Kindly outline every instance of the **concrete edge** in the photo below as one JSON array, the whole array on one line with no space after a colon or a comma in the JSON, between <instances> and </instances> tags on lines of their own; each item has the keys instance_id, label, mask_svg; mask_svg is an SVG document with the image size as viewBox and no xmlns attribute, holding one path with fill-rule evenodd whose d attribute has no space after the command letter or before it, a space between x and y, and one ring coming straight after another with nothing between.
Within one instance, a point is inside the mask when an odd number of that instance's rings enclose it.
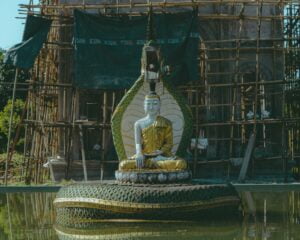
<instances>
[{"instance_id":1,"label":"concrete edge","mask_svg":"<svg viewBox=\"0 0 300 240\"><path fill-rule=\"evenodd\" d=\"M233 183L231 184L235 187L237 191L241 191L246 192L244 191L255 192L279 192L296 191L300 191L300 183Z\"/></svg>"},{"instance_id":2,"label":"concrete edge","mask_svg":"<svg viewBox=\"0 0 300 240\"><path fill-rule=\"evenodd\" d=\"M0 186L0 193L16 193L33 192L58 192L61 187L62 186Z\"/></svg>"}]
</instances>

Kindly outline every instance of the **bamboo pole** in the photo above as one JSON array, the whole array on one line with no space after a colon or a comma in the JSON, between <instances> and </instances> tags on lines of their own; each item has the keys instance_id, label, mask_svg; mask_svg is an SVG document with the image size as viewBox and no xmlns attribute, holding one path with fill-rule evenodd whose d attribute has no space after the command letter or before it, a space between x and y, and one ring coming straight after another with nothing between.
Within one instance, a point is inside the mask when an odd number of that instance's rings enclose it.
<instances>
[{"instance_id":1,"label":"bamboo pole","mask_svg":"<svg viewBox=\"0 0 300 240\"><path fill-rule=\"evenodd\" d=\"M219 123L221 122L212 123L199 123L200 126L210 126L210 124L212 124L211 126L216 126L215 124L223 125L232 124L230 123L239 124L245 124L249 125L250 124L254 124L254 121L252 120L247 120L243 121L239 120L234 120L236 121L230 121ZM75 126L79 126L78 125L93 127L102 128L104 127L108 129L111 127L110 123L104 123L106 124L101 123L95 124L90 124L76 123ZM259 123L263 124L273 123L277 124L282 122L282 120L280 119L275 119L269 118L271 119L264 119L255 121L259 124ZM52 128L61 127L69 127L72 125L68 123L59 124L53 123L44 123L44 127L54 127ZM285 120L286 122L291 123L295 123L300 120L300 117L293 117ZM38 123L39 122L32 121L32 124L28 124L31 125L32 127L36 127L39 126ZM29 122L31 121L26 121Z\"/></svg>"},{"instance_id":2,"label":"bamboo pole","mask_svg":"<svg viewBox=\"0 0 300 240\"><path fill-rule=\"evenodd\" d=\"M22 168L22 176L25 180L26 172L26 166L25 168L26 164L27 150L28 139L29 131L27 123L25 126L24 133L24 139L23 156L23 164L24 168ZM29 104L30 99L31 101L30 96L30 91L32 90L28 90L27 101L27 108L29 108L28 106ZM29 112L27 109L26 114L26 119L30 118L29 117Z\"/></svg>"},{"instance_id":3,"label":"bamboo pole","mask_svg":"<svg viewBox=\"0 0 300 240\"><path fill-rule=\"evenodd\" d=\"M195 93L196 95L196 136L194 157L193 166L193 174L196 175L197 166L198 158L198 147L197 149L198 144L199 132L200 134L199 125L199 106L198 108L199 102L199 94L201 93L197 92Z\"/></svg>"},{"instance_id":4,"label":"bamboo pole","mask_svg":"<svg viewBox=\"0 0 300 240\"><path fill-rule=\"evenodd\" d=\"M84 145L83 134L82 125L80 124L78 125L79 129L80 142L81 148L82 164L83 165L84 181L87 181L88 179L87 172L85 151Z\"/></svg>"},{"instance_id":5,"label":"bamboo pole","mask_svg":"<svg viewBox=\"0 0 300 240\"><path fill-rule=\"evenodd\" d=\"M243 84L241 87L241 107L240 105L241 111L241 117L242 121L245 121L246 119L245 113L246 109L245 97L244 98L245 90ZM241 143L244 144L245 144L246 140L246 131L245 124L242 124L241 127L241 136L242 140ZM242 83L244 83L244 78L242 75L241 82Z\"/></svg>"},{"instance_id":6,"label":"bamboo pole","mask_svg":"<svg viewBox=\"0 0 300 240\"><path fill-rule=\"evenodd\" d=\"M199 125L203 127L222 126L229 126L232 124L239 125L243 124L247 125L262 124L282 124L284 120L280 119L261 119L263 120L258 120L254 121L254 120L243 121L239 121L237 120L233 122L222 122L206 123L202 123ZM285 122L288 123L298 123L300 120L299 116L294 118L289 119L285 119Z\"/></svg>"},{"instance_id":7,"label":"bamboo pole","mask_svg":"<svg viewBox=\"0 0 300 240\"><path fill-rule=\"evenodd\" d=\"M104 128L102 128L102 157L100 167L100 178L101 182L103 180L104 172L104 163L105 159L106 143L106 129ZM102 110L103 114L102 118L103 125L106 124L107 118L107 93L105 90L103 93L103 103Z\"/></svg>"},{"instance_id":8,"label":"bamboo pole","mask_svg":"<svg viewBox=\"0 0 300 240\"><path fill-rule=\"evenodd\" d=\"M23 178L24 176L25 183L27 183L27 178L29 169L30 155L31 150L32 149L28 150L31 146L30 143L33 144L32 138L33 134L33 128L29 126L26 123L25 128L25 134L24 153L24 167L25 165L24 173ZM28 105L29 105L27 113L27 118L25 119L29 119L30 116L32 116L32 87L29 87L28 94ZM27 151L29 151L29 156L27 152ZM30 142L29 140L30 138Z\"/></svg>"},{"instance_id":9,"label":"bamboo pole","mask_svg":"<svg viewBox=\"0 0 300 240\"><path fill-rule=\"evenodd\" d=\"M257 5L257 15L258 19L257 28L257 33L256 52L255 58L256 64L256 69L255 74L256 72L255 81L255 89L254 87L255 95L254 104L253 108L254 118L254 124L253 129L254 137L256 140L257 130L257 123L256 125L257 117L257 112L258 90L258 83L260 79L260 56L260 45L261 27L261 21L258 17L262 15L263 2L262 1L260 5L261 6Z\"/></svg>"},{"instance_id":10,"label":"bamboo pole","mask_svg":"<svg viewBox=\"0 0 300 240\"><path fill-rule=\"evenodd\" d=\"M283 166L284 182L287 182L288 174L287 166L288 164L287 152L286 135L286 128L285 111L285 98L286 98L284 89L283 88L282 101L283 101L282 108L282 135L281 133L282 137L281 142L282 148L282 152Z\"/></svg>"},{"instance_id":11,"label":"bamboo pole","mask_svg":"<svg viewBox=\"0 0 300 240\"><path fill-rule=\"evenodd\" d=\"M179 86L179 89L190 88L189 91L197 91L193 88L217 87L221 87L240 86L249 86L257 84L254 82L247 82L245 83L239 83L235 84L231 83L222 83L218 84L218 83L211 84L207 83L202 85L191 85L185 86L183 85ZM40 83L36 82L28 81L28 83L17 83L17 85L21 85L35 87L39 86L41 90L47 89L48 87L65 88L73 88L73 84L54 84ZM285 84L286 85L294 83L295 80L300 80L299 78L288 78L284 80L270 80L257 83L261 85ZM0 82L0 85L13 85L13 83L9 82ZM248 72L246 72L229 72L229 74L244 74ZM226 61L229 59L224 59L221 61ZM209 58L205 61L209 62ZM30 89L26 89L27 91Z\"/></svg>"},{"instance_id":12,"label":"bamboo pole","mask_svg":"<svg viewBox=\"0 0 300 240\"><path fill-rule=\"evenodd\" d=\"M231 110L231 121L233 122L235 119L236 108L237 100L237 88L236 86L233 90L233 100ZM236 42L237 46L235 47L239 50L236 51L236 55L235 60L236 58L235 66L235 70L237 73L241 71L239 70L240 66L240 53L239 48L240 50L241 42L239 41ZM245 5L243 4L240 11L239 16L240 14L238 33L238 39L240 39L242 30L243 28L243 16L245 8ZM232 157L233 151L233 141L230 141L230 143L229 156ZM234 135L234 126L232 125L230 129L230 138L233 139ZM239 75L237 74L235 74L234 79L234 85L238 83L239 81Z\"/></svg>"},{"instance_id":13,"label":"bamboo pole","mask_svg":"<svg viewBox=\"0 0 300 240\"><path fill-rule=\"evenodd\" d=\"M168 2L164 1L160 2L151 2L149 1L145 3L139 3L133 2L113 4L102 3L96 4L84 4L80 3L78 4L65 4L55 5L51 4L45 5L35 4L31 5L25 4L19 4L20 8L32 9L38 9L42 8L53 9L60 10L58 9L63 9L67 10L76 8L88 10L88 9L92 9L123 8L148 8L151 6L154 8L162 7L160 8L177 7L187 7L206 6L209 4L213 5L220 4L246 4L250 6L256 6L262 3L266 5L277 5L279 2L283 4L297 3L297 0L279 0L281 1L275 0L194 0L194 1Z\"/></svg>"},{"instance_id":14,"label":"bamboo pole","mask_svg":"<svg viewBox=\"0 0 300 240\"><path fill-rule=\"evenodd\" d=\"M235 15L223 14L200 14L199 17L203 20L222 20L226 21L239 20L239 16ZM36 16L40 16L49 18L55 21L59 20L61 15L60 13L54 14L49 14L43 15L33 11L23 11L25 12L20 12L19 15L25 15L31 14ZM300 17L296 16L281 16L283 17L270 15L268 16L263 16L259 17L264 21L267 21L289 19L294 19L296 20L300 18ZM118 16L142 16L149 11L141 10L139 11L133 12L128 11L128 12L119 13ZM63 26L66 27L72 27L72 24L62 24L53 22L55 23L51 26L55 28ZM63 16L67 19L72 19L74 18L71 12L75 9L80 9L80 7L74 7L69 9L70 11L69 15L67 16ZM256 20L256 16L249 16L245 15L243 20L247 20L251 21ZM155 9L155 12L164 12L166 11L162 8L157 8L159 9ZM107 16L115 16L115 14L113 14L103 13ZM103 7L98 6L100 7L90 8L99 10L103 8ZM169 6L166 8L178 8L178 6ZM26 17L25 16L23 17L15 17L18 19L26 19ZM144 8L142 5L140 8ZM189 7L193 7L191 6L186 6Z\"/></svg>"},{"instance_id":15,"label":"bamboo pole","mask_svg":"<svg viewBox=\"0 0 300 240\"><path fill-rule=\"evenodd\" d=\"M25 113L27 112L28 99L27 97L25 104L24 108L23 108L21 116L20 123L19 122L16 128L16 134L15 134L13 142L11 147L10 148L10 152L9 150L7 158L8 164L9 164L12 159L15 149L17 142L18 142L21 130L22 122L23 122L25 117Z\"/></svg>"},{"instance_id":16,"label":"bamboo pole","mask_svg":"<svg viewBox=\"0 0 300 240\"><path fill-rule=\"evenodd\" d=\"M16 87L19 71L18 67L17 69L16 67L15 75L13 91L12 96L12 100L10 116L9 125L8 137L7 144L7 156L5 166L5 174L4 179L5 185L7 185L8 169L8 165L10 153L10 145L12 129L13 118L13 114L15 102Z\"/></svg>"},{"instance_id":17,"label":"bamboo pole","mask_svg":"<svg viewBox=\"0 0 300 240\"><path fill-rule=\"evenodd\" d=\"M74 133L75 129L76 111L77 95L78 95L76 90L73 87L72 92L71 111L70 122L71 120L71 126L69 130L68 146L67 151L67 159L66 175L65 173L67 179L68 177L71 164L71 160L72 148Z\"/></svg>"},{"instance_id":18,"label":"bamboo pole","mask_svg":"<svg viewBox=\"0 0 300 240\"><path fill-rule=\"evenodd\" d=\"M188 89L190 91L197 91L197 88L205 88L224 87L235 87L246 86L244 87L254 86L256 85L256 82L245 82L243 83L236 83L238 84L230 83L217 83L201 85L196 85L182 86L178 88L182 90ZM288 83L286 80L271 80L257 83L259 85L270 85L281 84L285 85L290 82L291 82L292 79L288 79ZM294 89L294 91L299 91L296 89ZM243 74L247 73L249 72L245 72ZM242 74L241 72L240 74Z\"/></svg>"}]
</instances>

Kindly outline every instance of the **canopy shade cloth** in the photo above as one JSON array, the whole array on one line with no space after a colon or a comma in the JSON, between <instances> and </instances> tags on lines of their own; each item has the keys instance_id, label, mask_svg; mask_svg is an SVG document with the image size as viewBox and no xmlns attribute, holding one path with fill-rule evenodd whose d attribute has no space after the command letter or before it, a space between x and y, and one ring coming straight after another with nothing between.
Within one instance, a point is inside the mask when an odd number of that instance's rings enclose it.
<instances>
[{"instance_id":1,"label":"canopy shade cloth","mask_svg":"<svg viewBox=\"0 0 300 240\"><path fill-rule=\"evenodd\" d=\"M140 74L141 65L140 64L142 48L146 41L148 16L138 16L134 17L124 16L116 16L112 17L95 15L84 13L76 9L74 12L75 23L74 36L75 58L75 73L74 84L76 87L89 89L111 89L115 90L119 89L130 88ZM198 80L198 63L197 58L198 52L199 34L197 31L197 19L193 12L182 12L184 13L165 14L167 13L153 15L156 42L161 48L162 55L164 59L164 64L169 65L173 68L176 68L178 73L176 79L172 79L172 83L177 84L189 81Z\"/></svg>"},{"instance_id":2,"label":"canopy shade cloth","mask_svg":"<svg viewBox=\"0 0 300 240\"><path fill-rule=\"evenodd\" d=\"M50 29L51 24L51 20L43 18L44 17L39 17L28 15L27 18L23 35L23 39L22 42L15 45L8 50L6 54L4 59L4 63L15 66L15 67L25 69L29 69L33 66L35 59L39 53L39 52L47 38L48 33Z\"/></svg>"}]
</instances>

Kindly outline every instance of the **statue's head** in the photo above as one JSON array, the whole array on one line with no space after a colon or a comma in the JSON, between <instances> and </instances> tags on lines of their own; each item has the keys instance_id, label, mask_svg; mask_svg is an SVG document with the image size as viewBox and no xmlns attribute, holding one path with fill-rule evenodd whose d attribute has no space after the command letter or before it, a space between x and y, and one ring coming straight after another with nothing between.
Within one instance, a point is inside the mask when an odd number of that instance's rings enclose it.
<instances>
[{"instance_id":1,"label":"statue's head","mask_svg":"<svg viewBox=\"0 0 300 240\"><path fill-rule=\"evenodd\" d=\"M150 94L145 96L144 105L144 109L146 114L155 115L159 113L160 111L160 99L159 95L155 94L156 93L152 93Z\"/></svg>"}]
</instances>

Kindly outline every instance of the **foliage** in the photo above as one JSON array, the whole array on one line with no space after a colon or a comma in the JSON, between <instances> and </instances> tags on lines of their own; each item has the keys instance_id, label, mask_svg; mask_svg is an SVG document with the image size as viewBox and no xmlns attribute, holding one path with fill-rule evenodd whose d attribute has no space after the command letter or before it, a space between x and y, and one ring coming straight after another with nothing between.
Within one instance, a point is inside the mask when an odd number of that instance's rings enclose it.
<instances>
[{"instance_id":1,"label":"foliage","mask_svg":"<svg viewBox=\"0 0 300 240\"><path fill-rule=\"evenodd\" d=\"M11 99L12 95L12 86L14 85L7 83L13 83L15 78L15 67L3 64L4 54L5 53L1 48L0 50L0 97L1 95L0 102L0 110L4 109L3 108L7 103L8 99ZM20 70L17 81L19 83L24 83L27 78L28 80L28 72L21 70ZM26 92L24 91L17 91L16 93L16 97L24 100L26 96Z\"/></svg>"},{"instance_id":2,"label":"foliage","mask_svg":"<svg viewBox=\"0 0 300 240\"><path fill-rule=\"evenodd\" d=\"M0 132L6 135L7 137L8 133L10 116L12 105L12 100L8 100L7 104L4 108L3 111L0 112ZM20 99L16 99L15 101L13 118L12 127L14 129L16 128L21 119L21 115L25 105L24 101Z\"/></svg>"},{"instance_id":3,"label":"foliage","mask_svg":"<svg viewBox=\"0 0 300 240\"><path fill-rule=\"evenodd\" d=\"M10 116L12 105L12 101L8 99L8 103L0 113L0 142L1 146L0 147L0 151L6 151L7 138L9 130L9 126ZM20 99L16 99L14 109L12 125L12 136L14 136L15 130L21 119L22 112L25 106L25 105L24 101ZM24 140L20 139L17 144L17 147L21 147L22 144Z\"/></svg>"},{"instance_id":4,"label":"foliage","mask_svg":"<svg viewBox=\"0 0 300 240\"><path fill-rule=\"evenodd\" d=\"M0 47L0 60L2 60L4 56L4 54L6 51Z\"/></svg>"},{"instance_id":5,"label":"foliage","mask_svg":"<svg viewBox=\"0 0 300 240\"><path fill-rule=\"evenodd\" d=\"M17 193L0 194L0 239L3 240L7 239L14 240L22 240L26 239L37 240L41 240L45 239L50 240L58 239L52 228L54 217L53 213L54 211L52 203L55 197L56 193L48 193L33 192L29 193Z\"/></svg>"},{"instance_id":6,"label":"foliage","mask_svg":"<svg viewBox=\"0 0 300 240\"><path fill-rule=\"evenodd\" d=\"M23 155L18 153L14 153L12 158L11 160L10 169L21 170L19 169L23 168ZM1 155L0 153L0 165L1 169L5 169L5 162L7 158L7 154L6 153L2 153Z\"/></svg>"},{"instance_id":7,"label":"foliage","mask_svg":"<svg viewBox=\"0 0 300 240\"><path fill-rule=\"evenodd\" d=\"M13 85L8 83L13 83L15 78L15 71L16 73L15 67L3 64L3 61L5 52L6 51L0 48L0 97L1 95L0 102L0 152L6 151L7 142L7 138L9 123L10 111L11 107L12 89ZM16 101L14 118L13 121L13 130L16 126L20 119L21 114L23 107L24 109L24 104L23 100L25 99L26 95L26 91L18 91L17 87L16 95L17 101ZM21 70L20 69L17 81L19 83L24 83L27 78L28 80L28 72ZM17 149L21 147L24 140L20 139L17 145Z\"/></svg>"}]
</instances>

